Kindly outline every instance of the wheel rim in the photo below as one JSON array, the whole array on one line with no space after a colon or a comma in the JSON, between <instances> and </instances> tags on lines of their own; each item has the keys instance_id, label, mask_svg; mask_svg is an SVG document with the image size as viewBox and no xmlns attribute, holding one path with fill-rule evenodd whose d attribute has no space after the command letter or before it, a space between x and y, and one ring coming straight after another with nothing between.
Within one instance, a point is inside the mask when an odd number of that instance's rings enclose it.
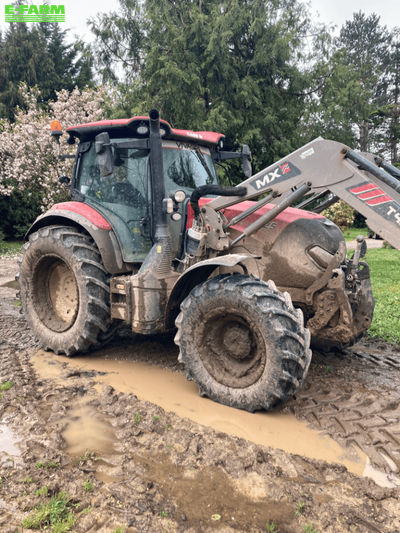
<instances>
[{"instance_id":1,"label":"wheel rim","mask_svg":"<svg viewBox=\"0 0 400 533\"><path fill-rule=\"evenodd\" d=\"M46 327L56 332L64 331L70 328L76 320L79 308L79 292L76 278L70 267L61 259L57 257L45 257L38 264L35 270L33 279L34 289L34 303L35 309L40 319Z\"/></svg>"},{"instance_id":2,"label":"wheel rim","mask_svg":"<svg viewBox=\"0 0 400 533\"><path fill-rule=\"evenodd\" d=\"M76 316L78 307L78 288L74 274L66 264L62 262L56 262L49 273L48 282L49 297L56 315L69 326L73 322Z\"/></svg>"},{"instance_id":3,"label":"wheel rim","mask_svg":"<svg viewBox=\"0 0 400 533\"><path fill-rule=\"evenodd\" d=\"M200 357L206 369L213 378L223 385L235 388L245 388L258 381L264 370L267 358L265 345L259 329L255 324L250 322L244 314L236 312L232 313L221 308L210 311L203 319L198 331L195 341L199 349Z\"/></svg>"}]
</instances>

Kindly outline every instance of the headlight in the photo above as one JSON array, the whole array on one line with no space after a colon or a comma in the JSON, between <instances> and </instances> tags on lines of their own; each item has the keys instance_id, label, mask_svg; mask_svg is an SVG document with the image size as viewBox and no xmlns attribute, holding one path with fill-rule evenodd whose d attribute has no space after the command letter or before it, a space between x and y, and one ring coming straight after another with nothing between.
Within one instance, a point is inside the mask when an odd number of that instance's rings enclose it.
<instances>
[{"instance_id":1,"label":"headlight","mask_svg":"<svg viewBox=\"0 0 400 533\"><path fill-rule=\"evenodd\" d=\"M183 190L179 190L174 193L174 199L176 203L183 203L186 198L186 194Z\"/></svg>"}]
</instances>

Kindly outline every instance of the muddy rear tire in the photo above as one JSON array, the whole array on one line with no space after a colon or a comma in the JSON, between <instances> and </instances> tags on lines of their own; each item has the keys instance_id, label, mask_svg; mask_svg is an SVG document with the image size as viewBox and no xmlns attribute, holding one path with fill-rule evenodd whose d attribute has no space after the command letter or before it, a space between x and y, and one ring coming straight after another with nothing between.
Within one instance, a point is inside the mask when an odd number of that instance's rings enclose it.
<instances>
[{"instance_id":1,"label":"muddy rear tire","mask_svg":"<svg viewBox=\"0 0 400 533\"><path fill-rule=\"evenodd\" d=\"M24 247L24 254L21 263L19 281L22 307L29 325L44 349L49 349L58 354L72 355L78 352L85 352L101 343L101 337L106 335L110 330L109 277L102 264L99 252L92 238L75 227L50 226L40 229L31 235Z\"/></svg>"},{"instance_id":2,"label":"muddy rear tire","mask_svg":"<svg viewBox=\"0 0 400 533\"><path fill-rule=\"evenodd\" d=\"M294 309L289 294L278 291L272 281L266 283L250 276L240 275L216 276L195 287L181 305L181 311L176 320L177 332L175 340L180 349L179 360L186 366L187 378L198 383L200 394L223 404L253 412L262 409L268 410L290 398L302 383L307 373L311 359L309 331L304 328L302 311Z\"/></svg>"}]
</instances>

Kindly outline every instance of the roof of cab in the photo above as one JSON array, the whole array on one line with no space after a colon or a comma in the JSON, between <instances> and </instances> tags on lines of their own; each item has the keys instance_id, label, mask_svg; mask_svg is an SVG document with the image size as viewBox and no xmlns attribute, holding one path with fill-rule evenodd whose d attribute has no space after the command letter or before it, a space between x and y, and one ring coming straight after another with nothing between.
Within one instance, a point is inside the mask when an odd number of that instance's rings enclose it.
<instances>
[{"instance_id":1,"label":"roof of cab","mask_svg":"<svg viewBox=\"0 0 400 533\"><path fill-rule=\"evenodd\" d=\"M66 130L70 135L78 137L81 140L86 140L103 131L112 132L116 134L126 135L136 131L141 125L148 125L149 117L145 116L137 116L127 119L114 119L88 123L70 127ZM215 145L217 145L219 141L225 137L223 134L210 131L196 131L172 128L167 121L160 119L160 127L166 131L162 137L166 139L196 142L201 144L205 143ZM137 135L142 137L147 136L147 135Z\"/></svg>"}]
</instances>

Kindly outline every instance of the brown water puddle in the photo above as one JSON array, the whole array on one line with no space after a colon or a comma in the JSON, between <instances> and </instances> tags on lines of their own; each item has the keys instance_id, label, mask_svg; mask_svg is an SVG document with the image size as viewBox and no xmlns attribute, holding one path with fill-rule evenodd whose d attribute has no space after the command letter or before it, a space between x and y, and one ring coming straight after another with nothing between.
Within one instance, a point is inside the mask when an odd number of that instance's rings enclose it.
<instances>
[{"instance_id":1,"label":"brown water puddle","mask_svg":"<svg viewBox=\"0 0 400 533\"><path fill-rule=\"evenodd\" d=\"M80 405L70 411L66 420L67 426L62 435L67 445L69 454L76 457L84 455L87 450L100 454L111 455L115 453L114 444L116 440L116 436L110 423L105 420L92 408L88 405Z\"/></svg>"},{"instance_id":2,"label":"brown water puddle","mask_svg":"<svg viewBox=\"0 0 400 533\"><path fill-rule=\"evenodd\" d=\"M363 474L367 458L361 451L353 448L344 449L332 439L309 428L306 423L298 420L291 414L258 412L253 414L221 405L199 396L197 386L192 382L188 382L182 374L169 371L153 365L125 360L111 360L96 356L76 357L71 359L58 356L48 352L39 351L32 359L36 372L43 377L54 379L55 369L54 363L58 363L60 378L65 372L65 362L69 368L107 372L107 375L97 375L95 381L112 386L117 391L135 394L139 399L148 401L158 405L167 410L219 431L240 437L261 445L282 449L287 452L311 458L345 465L349 471L359 475ZM85 427L85 433L89 428Z\"/></svg>"},{"instance_id":3,"label":"brown water puddle","mask_svg":"<svg viewBox=\"0 0 400 533\"><path fill-rule=\"evenodd\" d=\"M119 477L115 473L116 466L113 462L115 456L120 454L115 449L117 439L111 423L98 413L94 408L87 404L76 405L65 418L66 428L61 435L66 443L67 451L70 456L83 459L86 454L95 454L96 458L96 471L95 475L98 480L107 483L118 481ZM54 379L54 367L50 372ZM103 459L107 456L107 461Z\"/></svg>"},{"instance_id":4,"label":"brown water puddle","mask_svg":"<svg viewBox=\"0 0 400 533\"><path fill-rule=\"evenodd\" d=\"M21 453L17 446L18 442L19 442L16 436L6 423L0 422L0 464L12 464L21 463L21 459L20 457Z\"/></svg>"}]
</instances>

